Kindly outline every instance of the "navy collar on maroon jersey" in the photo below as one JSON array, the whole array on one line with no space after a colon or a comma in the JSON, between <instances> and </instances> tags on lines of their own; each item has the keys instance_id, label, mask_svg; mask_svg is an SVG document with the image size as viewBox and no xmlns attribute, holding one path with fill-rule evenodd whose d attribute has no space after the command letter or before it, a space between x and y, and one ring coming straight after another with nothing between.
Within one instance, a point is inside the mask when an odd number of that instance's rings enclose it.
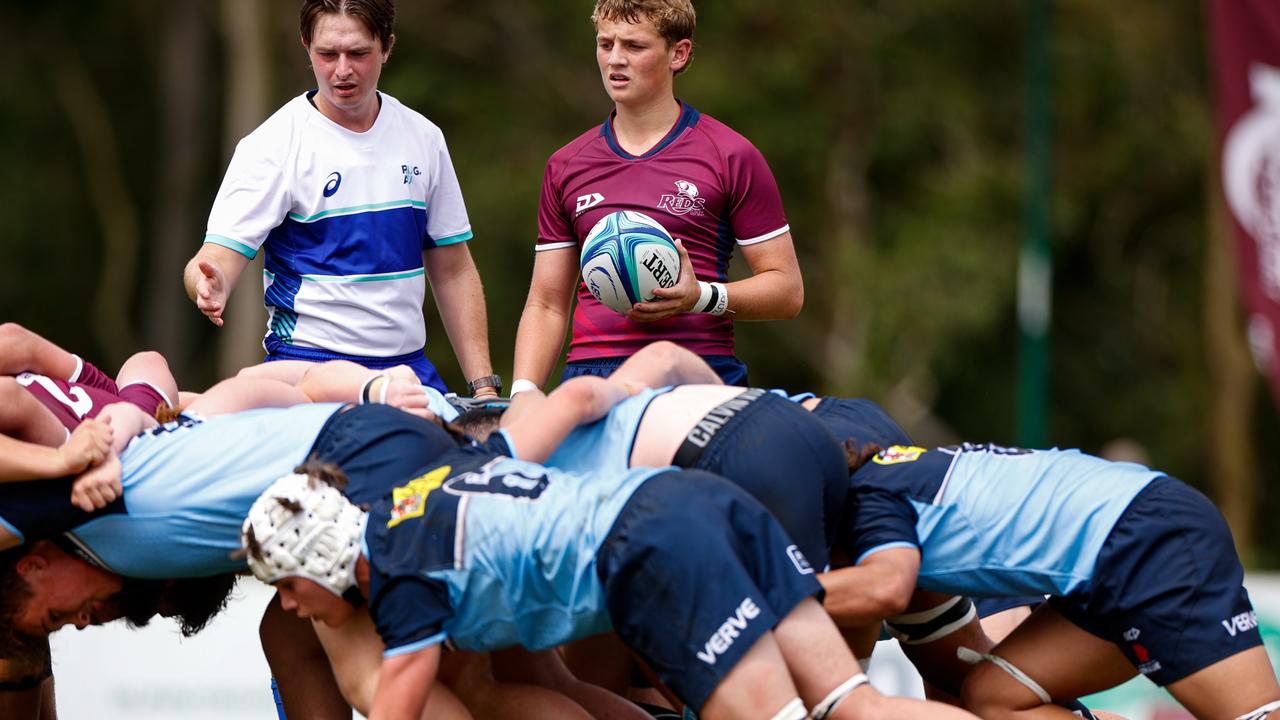
<instances>
[{"instance_id":1,"label":"navy collar on maroon jersey","mask_svg":"<svg viewBox=\"0 0 1280 720\"><path fill-rule=\"evenodd\" d=\"M681 114L676 123L663 139L652 148L640 156L635 156L629 153L620 146L613 131L612 123L617 111L612 112L601 127L600 133L605 139L609 148L622 159L631 160L648 158L656 154L669 145L687 129L696 126L701 113L687 103L677 100L681 106Z\"/></svg>"}]
</instances>

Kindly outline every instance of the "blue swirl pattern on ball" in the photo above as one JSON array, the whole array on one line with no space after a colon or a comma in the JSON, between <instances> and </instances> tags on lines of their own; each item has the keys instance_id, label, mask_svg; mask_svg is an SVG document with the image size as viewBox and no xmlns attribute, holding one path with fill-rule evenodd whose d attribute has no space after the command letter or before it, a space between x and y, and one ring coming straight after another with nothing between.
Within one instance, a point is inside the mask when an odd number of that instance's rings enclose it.
<instances>
[{"instance_id":1,"label":"blue swirl pattern on ball","mask_svg":"<svg viewBox=\"0 0 1280 720\"><path fill-rule=\"evenodd\" d=\"M679 272L678 256L672 238L657 221L645 214L633 211L618 211L605 216L590 231L584 241L580 261L584 283L595 298L617 312L626 313L634 303L652 299L650 294L653 287L669 287L675 284Z\"/></svg>"}]
</instances>

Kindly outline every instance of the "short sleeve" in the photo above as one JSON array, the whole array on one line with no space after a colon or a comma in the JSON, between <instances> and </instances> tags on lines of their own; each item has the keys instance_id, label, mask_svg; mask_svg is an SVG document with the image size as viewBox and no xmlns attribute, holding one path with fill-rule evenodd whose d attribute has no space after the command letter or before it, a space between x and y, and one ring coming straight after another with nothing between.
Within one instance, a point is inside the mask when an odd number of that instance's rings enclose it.
<instances>
[{"instance_id":1,"label":"short sleeve","mask_svg":"<svg viewBox=\"0 0 1280 720\"><path fill-rule=\"evenodd\" d=\"M554 158L548 161L545 169L538 211L538 237L535 250L540 251L576 247L578 242L571 220L566 214L561 198L562 189L556 178Z\"/></svg>"},{"instance_id":2,"label":"short sleeve","mask_svg":"<svg viewBox=\"0 0 1280 720\"><path fill-rule=\"evenodd\" d=\"M72 505L70 501L73 478L0 484L0 526L12 533L25 543L53 537L84 523L100 514L123 511L123 502L119 498L104 509L90 515Z\"/></svg>"},{"instance_id":3,"label":"short sleeve","mask_svg":"<svg viewBox=\"0 0 1280 720\"><path fill-rule=\"evenodd\" d=\"M388 657L415 652L445 640L444 625L454 614L448 598L448 589L442 582L420 577L393 578L377 595L370 606L375 625L386 646L384 656Z\"/></svg>"},{"instance_id":4,"label":"short sleeve","mask_svg":"<svg viewBox=\"0 0 1280 720\"><path fill-rule=\"evenodd\" d=\"M251 259L255 257L272 230L284 222L292 202L283 170L287 149L284 143L270 143L268 135L261 128L238 143L211 210L204 242L226 247Z\"/></svg>"},{"instance_id":5,"label":"short sleeve","mask_svg":"<svg viewBox=\"0 0 1280 720\"><path fill-rule=\"evenodd\" d=\"M744 141L742 145L730 153L727 161L731 191L730 218L736 241L740 246L766 241L789 231L779 190L775 179L765 159L758 149Z\"/></svg>"},{"instance_id":6,"label":"short sleeve","mask_svg":"<svg viewBox=\"0 0 1280 720\"><path fill-rule=\"evenodd\" d=\"M879 488L854 486L855 493L853 509L845 520L840 539L848 557L856 563L869 554L893 547L920 547L915 525L919 516L908 498Z\"/></svg>"},{"instance_id":7,"label":"short sleeve","mask_svg":"<svg viewBox=\"0 0 1280 720\"><path fill-rule=\"evenodd\" d=\"M427 202L427 235L424 239L423 249L440 247L470 240L473 236L460 185L442 134L437 130L437 150L434 159L432 186L428 189Z\"/></svg>"}]
</instances>

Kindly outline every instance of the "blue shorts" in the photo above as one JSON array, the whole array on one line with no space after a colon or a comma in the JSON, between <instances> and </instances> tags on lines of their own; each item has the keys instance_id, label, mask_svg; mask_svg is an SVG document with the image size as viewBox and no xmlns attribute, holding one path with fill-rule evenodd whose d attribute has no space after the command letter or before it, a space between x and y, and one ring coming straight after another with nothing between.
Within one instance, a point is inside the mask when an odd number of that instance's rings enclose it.
<instances>
[{"instance_id":1,"label":"blue shorts","mask_svg":"<svg viewBox=\"0 0 1280 720\"><path fill-rule=\"evenodd\" d=\"M986 618L1004 611L1021 607L1032 609L1044 603L1046 599L1044 595L1030 595L1024 596L977 598L972 599L979 618Z\"/></svg>"},{"instance_id":2,"label":"blue shorts","mask_svg":"<svg viewBox=\"0 0 1280 720\"><path fill-rule=\"evenodd\" d=\"M852 398L823 397L812 411L813 415L822 420L839 441L854 440L861 446L867 443L875 443L884 448L894 445L913 445L910 437L879 405L866 399Z\"/></svg>"},{"instance_id":3,"label":"blue shorts","mask_svg":"<svg viewBox=\"0 0 1280 720\"><path fill-rule=\"evenodd\" d=\"M650 478L629 498L597 554L597 570L605 591L606 604L615 630L689 706L700 711L713 690L756 641L775 627L798 603L822 591L811 567L795 554L795 547L772 515L738 487L721 478L699 471L670 471Z\"/></svg>"},{"instance_id":4,"label":"blue shorts","mask_svg":"<svg viewBox=\"0 0 1280 720\"><path fill-rule=\"evenodd\" d=\"M678 450L672 464L680 467L704 470L720 476L744 489L776 517L810 563L821 572L829 565L829 549L834 542L850 486L847 462L838 442L822 422L796 403L761 389L750 389L713 410L695 426Z\"/></svg>"},{"instance_id":5,"label":"blue shorts","mask_svg":"<svg viewBox=\"0 0 1280 720\"><path fill-rule=\"evenodd\" d=\"M576 377L585 376L608 377L630 356L614 357L575 361L567 363L561 377L561 382ZM720 377L725 384L747 387L747 366L733 355L717 355L715 356L700 356Z\"/></svg>"},{"instance_id":6,"label":"blue shorts","mask_svg":"<svg viewBox=\"0 0 1280 720\"><path fill-rule=\"evenodd\" d=\"M1066 618L1091 634L1117 644L1139 671L1159 686L1171 684L1230 656L1262 644L1253 609L1243 585L1243 571L1229 529L1217 508L1200 492L1172 478L1162 477L1151 482L1138 494L1112 530L1098 556L1091 587L1079 593L1050 599L1051 605Z\"/></svg>"},{"instance_id":7,"label":"blue shorts","mask_svg":"<svg viewBox=\"0 0 1280 720\"><path fill-rule=\"evenodd\" d=\"M395 486L414 476L415 472L434 461L444 452L458 447L451 437L434 423L386 405L350 405L333 415L322 428L309 454L309 458L337 465L348 478L348 485L341 491L357 504L371 503L385 496Z\"/></svg>"},{"instance_id":8,"label":"blue shorts","mask_svg":"<svg viewBox=\"0 0 1280 720\"><path fill-rule=\"evenodd\" d=\"M426 357L423 351L392 357L369 357L341 354L314 348L306 348L284 343L273 335L269 335L264 342L264 347L267 353L263 361L268 362L283 360L298 360L310 362L324 362L334 360L347 360L374 370L382 370L398 365L406 365L413 369L422 384L436 389L443 394L447 393L448 389L435 367Z\"/></svg>"}]
</instances>

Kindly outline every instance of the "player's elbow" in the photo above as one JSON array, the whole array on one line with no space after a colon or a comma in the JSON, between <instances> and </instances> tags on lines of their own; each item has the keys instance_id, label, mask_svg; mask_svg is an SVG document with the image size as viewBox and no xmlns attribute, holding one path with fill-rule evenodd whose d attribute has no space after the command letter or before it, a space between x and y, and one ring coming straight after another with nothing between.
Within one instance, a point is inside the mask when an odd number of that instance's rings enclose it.
<instances>
[{"instance_id":1,"label":"player's elbow","mask_svg":"<svg viewBox=\"0 0 1280 720\"><path fill-rule=\"evenodd\" d=\"M804 290L802 284L798 284L792 291L785 296L783 306L781 310L782 319L794 319L800 312L803 308L804 300Z\"/></svg>"}]
</instances>

